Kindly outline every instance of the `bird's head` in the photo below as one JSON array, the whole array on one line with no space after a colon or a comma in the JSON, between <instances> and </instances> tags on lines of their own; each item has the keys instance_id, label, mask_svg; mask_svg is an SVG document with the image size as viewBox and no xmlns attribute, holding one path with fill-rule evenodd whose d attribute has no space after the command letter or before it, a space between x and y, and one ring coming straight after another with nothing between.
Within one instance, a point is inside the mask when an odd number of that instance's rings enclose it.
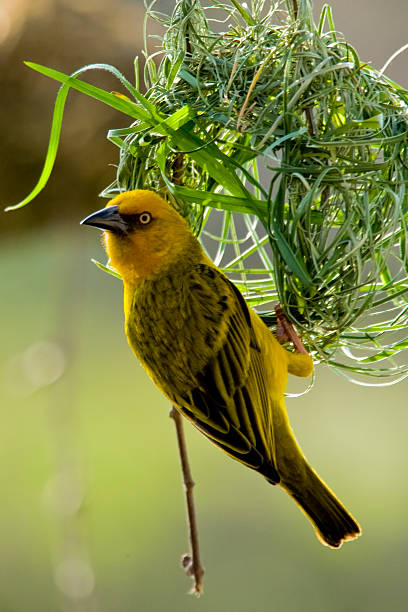
<instances>
[{"instance_id":1,"label":"bird's head","mask_svg":"<svg viewBox=\"0 0 408 612\"><path fill-rule=\"evenodd\" d=\"M196 257L200 250L198 242L192 234L186 221L162 198L156 193L146 190L134 190L121 193L109 202L106 207L86 217L81 223L104 230L104 244L112 266L120 272L124 281L133 284L153 277L182 259Z\"/></svg>"}]
</instances>

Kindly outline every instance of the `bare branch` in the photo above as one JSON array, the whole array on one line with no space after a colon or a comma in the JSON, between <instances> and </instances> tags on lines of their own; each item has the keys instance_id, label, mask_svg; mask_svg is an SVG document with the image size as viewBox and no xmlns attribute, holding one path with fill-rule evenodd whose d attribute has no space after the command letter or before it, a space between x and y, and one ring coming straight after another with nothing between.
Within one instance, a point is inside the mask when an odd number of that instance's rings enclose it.
<instances>
[{"instance_id":1,"label":"bare branch","mask_svg":"<svg viewBox=\"0 0 408 612\"><path fill-rule=\"evenodd\" d=\"M197 595L201 594L203 590L202 578L204 573L200 560L198 531L194 504L193 491L194 484L189 463L183 425L182 416L173 405L169 416L173 419L175 424L181 464L183 477L183 485L185 492L189 533L190 553L183 554L182 561L182 565L187 575L193 578L194 582L191 592Z\"/></svg>"}]
</instances>

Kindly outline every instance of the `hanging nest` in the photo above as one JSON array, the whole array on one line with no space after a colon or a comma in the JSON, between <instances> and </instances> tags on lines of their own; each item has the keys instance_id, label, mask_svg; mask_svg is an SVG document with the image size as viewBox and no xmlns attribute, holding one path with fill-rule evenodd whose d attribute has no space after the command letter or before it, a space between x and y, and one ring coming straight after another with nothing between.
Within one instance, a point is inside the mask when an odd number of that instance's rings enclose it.
<instances>
[{"instance_id":1,"label":"hanging nest","mask_svg":"<svg viewBox=\"0 0 408 612\"><path fill-rule=\"evenodd\" d=\"M196 0L179 0L171 17L147 8L147 16L160 22L164 29L159 50L147 56L144 70L145 96L114 69L103 65L119 77L136 102L116 94L117 108L135 119L129 128L109 131L108 137L121 148L116 181L101 194L110 197L124 190L142 188L158 190L185 216L215 262L234 280L248 301L272 327L276 322L272 305L278 300L317 362L325 362L357 381L385 384L404 378L408 371L403 351L408 347L403 331L408 326L407 237L407 179L408 92L367 64L361 62L355 50L335 31L329 6L324 7L318 26L314 24L310 0L284 3L254 0L250 9L235 0L205 8ZM109 104L107 96L116 97L93 87L71 77L33 65L37 69Z\"/></svg>"}]
</instances>

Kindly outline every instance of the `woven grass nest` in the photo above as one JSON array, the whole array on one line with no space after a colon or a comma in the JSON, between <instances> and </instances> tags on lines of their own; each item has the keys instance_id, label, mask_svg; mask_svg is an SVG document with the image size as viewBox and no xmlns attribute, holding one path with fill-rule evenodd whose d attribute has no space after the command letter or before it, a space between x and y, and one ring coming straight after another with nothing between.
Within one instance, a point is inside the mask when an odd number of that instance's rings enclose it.
<instances>
[{"instance_id":1,"label":"woven grass nest","mask_svg":"<svg viewBox=\"0 0 408 612\"><path fill-rule=\"evenodd\" d=\"M111 66L97 65L115 72L127 89L127 97L102 91L77 78L84 68L70 77L32 64L36 69L63 82L65 88L74 87L126 112L133 120L129 128L109 131L108 137L121 148L116 180L101 194L110 197L126 189L147 188L158 190L186 217L217 264L229 275L270 327L276 323L273 306L278 300L317 362L325 362L353 380L366 384L389 384L405 377L408 371L404 350L408 347L405 331L408 320L407 242L408 120L408 92L369 65L361 62L355 50L336 32L329 6L324 7L318 26L313 22L311 1L270 2L254 0L249 7L234 0L205 7L197 0L180 0L169 17L149 6L146 15L160 21L164 29L158 50L147 56L144 72L146 94L140 94L138 78L134 87Z\"/></svg>"}]
</instances>

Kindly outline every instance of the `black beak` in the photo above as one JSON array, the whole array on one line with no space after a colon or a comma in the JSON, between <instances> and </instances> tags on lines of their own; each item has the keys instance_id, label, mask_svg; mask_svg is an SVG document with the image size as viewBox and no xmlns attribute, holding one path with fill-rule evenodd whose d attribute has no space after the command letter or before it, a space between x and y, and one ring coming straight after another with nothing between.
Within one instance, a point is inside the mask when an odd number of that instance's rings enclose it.
<instances>
[{"instance_id":1,"label":"black beak","mask_svg":"<svg viewBox=\"0 0 408 612\"><path fill-rule=\"evenodd\" d=\"M118 206L114 205L109 207L104 208L91 214L81 221L80 224L84 224L97 227L97 228L114 232L122 233L126 233L128 229L128 225L118 211Z\"/></svg>"}]
</instances>

